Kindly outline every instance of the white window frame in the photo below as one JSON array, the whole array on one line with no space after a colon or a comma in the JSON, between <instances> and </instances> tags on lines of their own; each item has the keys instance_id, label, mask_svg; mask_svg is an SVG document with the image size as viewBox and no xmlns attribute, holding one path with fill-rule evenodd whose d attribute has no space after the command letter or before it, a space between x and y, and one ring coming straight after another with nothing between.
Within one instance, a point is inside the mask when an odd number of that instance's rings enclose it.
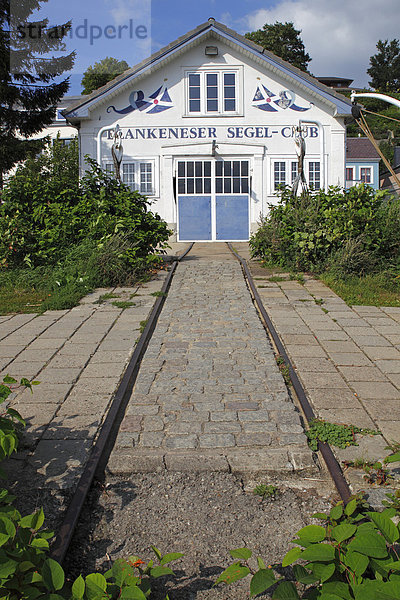
<instances>
[{"instance_id":1,"label":"white window frame","mask_svg":"<svg viewBox=\"0 0 400 600\"><path fill-rule=\"evenodd\" d=\"M321 161L319 160L312 160L308 161L308 184L313 190L318 191L321 189ZM314 184L311 183L312 167L310 166L315 165L316 165L317 163L319 167L317 172L315 169L315 167L313 167ZM315 186L316 179L315 174L318 172L319 177L318 180L318 187Z\"/></svg>"},{"instance_id":2,"label":"white window frame","mask_svg":"<svg viewBox=\"0 0 400 600\"><path fill-rule=\"evenodd\" d=\"M122 182L124 183L124 165L133 165L133 180L132 185L128 185L132 191L137 191L145 196L150 197L158 196L159 184L159 179L158 158L127 158L122 160L120 173ZM150 191L145 191L141 179L141 166L146 164L151 164L151 179L152 187ZM114 164L109 161L103 161L103 167L107 172L109 174L114 173Z\"/></svg>"},{"instance_id":3,"label":"white window frame","mask_svg":"<svg viewBox=\"0 0 400 600\"><path fill-rule=\"evenodd\" d=\"M235 116L243 116L242 83L242 72L243 70L241 66L236 66L230 67L229 65L217 66L211 65L207 67L196 67L190 68L188 67L184 69L185 101L185 110L184 117L212 117ZM218 96L218 111L207 111L207 74L217 74ZM224 74L235 74L235 98L236 106L234 111L229 111L225 110L224 84ZM189 97L189 75L200 75L200 111L190 112Z\"/></svg>"},{"instance_id":4,"label":"white window frame","mask_svg":"<svg viewBox=\"0 0 400 600\"><path fill-rule=\"evenodd\" d=\"M269 196L275 196L279 190L275 189L275 163L285 163L285 182L280 184L290 187L292 186L294 180L292 167L293 163L299 164L296 156L282 156L276 155L270 157L270 169ZM310 157L304 161L304 172L308 185L309 183L310 163L320 163L320 188L314 191L319 191L322 187L322 162L320 157Z\"/></svg>"}]
</instances>

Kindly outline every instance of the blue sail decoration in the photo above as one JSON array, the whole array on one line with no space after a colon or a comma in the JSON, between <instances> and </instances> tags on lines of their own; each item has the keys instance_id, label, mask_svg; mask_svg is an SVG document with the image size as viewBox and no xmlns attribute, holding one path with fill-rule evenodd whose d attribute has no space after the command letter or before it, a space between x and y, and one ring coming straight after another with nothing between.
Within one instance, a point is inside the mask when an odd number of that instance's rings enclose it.
<instances>
[{"instance_id":1,"label":"blue sail decoration","mask_svg":"<svg viewBox=\"0 0 400 600\"><path fill-rule=\"evenodd\" d=\"M113 111L119 114L128 114L136 110L137 110L151 114L162 112L173 107L173 104L168 91L167 87L163 85L159 87L156 91L151 94L146 98L142 90L132 92L129 97L129 105L124 108L120 109L115 108L115 106L109 106L107 109L107 113Z\"/></svg>"}]
</instances>

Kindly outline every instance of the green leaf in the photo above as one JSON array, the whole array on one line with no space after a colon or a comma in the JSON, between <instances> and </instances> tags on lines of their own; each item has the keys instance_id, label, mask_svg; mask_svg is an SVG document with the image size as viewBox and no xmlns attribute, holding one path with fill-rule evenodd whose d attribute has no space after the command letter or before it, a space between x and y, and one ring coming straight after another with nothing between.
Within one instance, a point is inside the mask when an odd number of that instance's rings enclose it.
<instances>
[{"instance_id":1,"label":"green leaf","mask_svg":"<svg viewBox=\"0 0 400 600\"><path fill-rule=\"evenodd\" d=\"M309 525L304 527L297 532L298 538L304 539L309 542L319 542L325 539L326 531L324 527L317 525Z\"/></svg>"},{"instance_id":2,"label":"green leaf","mask_svg":"<svg viewBox=\"0 0 400 600\"><path fill-rule=\"evenodd\" d=\"M0 514L0 532L4 534L6 534L10 537L14 537L16 533L16 529L12 521L8 517L3 514Z\"/></svg>"},{"instance_id":3,"label":"green leaf","mask_svg":"<svg viewBox=\"0 0 400 600\"><path fill-rule=\"evenodd\" d=\"M329 594L337 598L348 600L352 600L352 596L350 590L349 585L341 581L331 581L323 584L321 589L322 597Z\"/></svg>"},{"instance_id":4,"label":"green leaf","mask_svg":"<svg viewBox=\"0 0 400 600\"><path fill-rule=\"evenodd\" d=\"M335 551L334 547L328 544L315 544L305 549L302 553L300 557L304 560L311 561L324 562L328 562L333 560L335 555Z\"/></svg>"},{"instance_id":5,"label":"green leaf","mask_svg":"<svg viewBox=\"0 0 400 600\"><path fill-rule=\"evenodd\" d=\"M34 538L31 543L30 545L35 548L40 548L47 549L49 548L49 544L47 541L47 540L40 538Z\"/></svg>"},{"instance_id":6,"label":"green leaf","mask_svg":"<svg viewBox=\"0 0 400 600\"><path fill-rule=\"evenodd\" d=\"M311 515L313 516L311 517L322 520L327 520L329 516L324 513L320 513L318 512Z\"/></svg>"},{"instance_id":7,"label":"green leaf","mask_svg":"<svg viewBox=\"0 0 400 600\"><path fill-rule=\"evenodd\" d=\"M106 598L107 596L105 591L107 586L107 582L104 576L98 573L94 573L86 576L85 579L85 585L86 591L85 595L88 600L96 600L100 598Z\"/></svg>"},{"instance_id":8,"label":"green leaf","mask_svg":"<svg viewBox=\"0 0 400 600\"><path fill-rule=\"evenodd\" d=\"M391 463L400 461L400 452L397 452L397 453L387 456L384 460L385 463Z\"/></svg>"},{"instance_id":9,"label":"green leaf","mask_svg":"<svg viewBox=\"0 0 400 600\"><path fill-rule=\"evenodd\" d=\"M6 384L13 384L17 383L17 380L12 377L8 375L6 375L3 379L3 383Z\"/></svg>"},{"instance_id":10,"label":"green leaf","mask_svg":"<svg viewBox=\"0 0 400 600\"><path fill-rule=\"evenodd\" d=\"M393 570L400 571L400 560L396 560L398 561L393 561L390 565L390 569Z\"/></svg>"},{"instance_id":11,"label":"green leaf","mask_svg":"<svg viewBox=\"0 0 400 600\"><path fill-rule=\"evenodd\" d=\"M245 548L241 548L235 549L230 551L231 557L236 558L244 560L248 560L252 555L252 551L247 548L243 547Z\"/></svg>"},{"instance_id":12,"label":"green leaf","mask_svg":"<svg viewBox=\"0 0 400 600\"><path fill-rule=\"evenodd\" d=\"M251 580L250 585L250 595L251 597L256 595L262 593L270 587L276 582L275 576L272 569L261 569L255 573Z\"/></svg>"},{"instance_id":13,"label":"green leaf","mask_svg":"<svg viewBox=\"0 0 400 600\"><path fill-rule=\"evenodd\" d=\"M251 572L247 566L242 566L239 562L231 565L219 576L214 585L216 585L220 583L224 583L229 584L241 579L247 576Z\"/></svg>"},{"instance_id":14,"label":"green leaf","mask_svg":"<svg viewBox=\"0 0 400 600\"><path fill-rule=\"evenodd\" d=\"M266 565L262 558L260 557L258 557L257 560L258 568L261 569L266 569Z\"/></svg>"},{"instance_id":15,"label":"green leaf","mask_svg":"<svg viewBox=\"0 0 400 600\"><path fill-rule=\"evenodd\" d=\"M162 555L159 549L154 546L151 546L152 549L159 561L161 561L162 557Z\"/></svg>"},{"instance_id":16,"label":"green leaf","mask_svg":"<svg viewBox=\"0 0 400 600\"><path fill-rule=\"evenodd\" d=\"M185 555L182 553L169 553L165 555L164 555L161 560L160 562L161 566L162 566L168 563L179 559Z\"/></svg>"},{"instance_id":17,"label":"green leaf","mask_svg":"<svg viewBox=\"0 0 400 600\"><path fill-rule=\"evenodd\" d=\"M335 563L326 564L319 562L315 562L308 566L312 571L313 575L319 579L322 583L326 581L334 574L335 570Z\"/></svg>"},{"instance_id":18,"label":"green leaf","mask_svg":"<svg viewBox=\"0 0 400 600\"><path fill-rule=\"evenodd\" d=\"M5 561L1 560L0 565L0 579L6 579L11 575L17 571L17 568L19 564L16 560L7 559Z\"/></svg>"},{"instance_id":19,"label":"green leaf","mask_svg":"<svg viewBox=\"0 0 400 600\"><path fill-rule=\"evenodd\" d=\"M154 578L156 578L167 575L172 575L174 574L172 570L168 567L162 566L157 566L150 569L150 575Z\"/></svg>"},{"instance_id":20,"label":"green leaf","mask_svg":"<svg viewBox=\"0 0 400 600\"><path fill-rule=\"evenodd\" d=\"M358 531L354 539L348 544L348 549L374 558L384 558L388 555L386 544L384 538L375 532L361 533Z\"/></svg>"},{"instance_id":21,"label":"green leaf","mask_svg":"<svg viewBox=\"0 0 400 600\"><path fill-rule=\"evenodd\" d=\"M42 526L45 518L44 513L42 508L35 513L34 512L32 523L32 527L35 531L39 530Z\"/></svg>"},{"instance_id":22,"label":"green leaf","mask_svg":"<svg viewBox=\"0 0 400 600\"><path fill-rule=\"evenodd\" d=\"M394 524L389 517L381 513L375 512L368 512L367 514L371 519L388 542L392 544L398 540L400 536L398 528Z\"/></svg>"},{"instance_id":23,"label":"green leaf","mask_svg":"<svg viewBox=\"0 0 400 600\"><path fill-rule=\"evenodd\" d=\"M318 582L319 578L310 573L301 565L294 565L293 570L296 580L297 581L306 585L312 584Z\"/></svg>"},{"instance_id":24,"label":"green leaf","mask_svg":"<svg viewBox=\"0 0 400 600\"><path fill-rule=\"evenodd\" d=\"M43 581L48 590L53 591L57 591L61 589L64 584L64 572L62 568L59 563L52 559L48 557L45 561L43 565L42 570Z\"/></svg>"},{"instance_id":25,"label":"green leaf","mask_svg":"<svg viewBox=\"0 0 400 600\"><path fill-rule=\"evenodd\" d=\"M335 540L339 543L352 537L357 530L357 526L350 524L344 523L337 526L332 529L332 534Z\"/></svg>"},{"instance_id":26,"label":"green leaf","mask_svg":"<svg viewBox=\"0 0 400 600\"><path fill-rule=\"evenodd\" d=\"M78 600L82 600L85 590L85 582L81 574L74 582L72 586L72 594L74 599Z\"/></svg>"},{"instance_id":27,"label":"green leaf","mask_svg":"<svg viewBox=\"0 0 400 600\"><path fill-rule=\"evenodd\" d=\"M338 504L331 509L330 514L330 519L335 520L337 521L343 514L343 506L340 504Z\"/></svg>"},{"instance_id":28,"label":"green leaf","mask_svg":"<svg viewBox=\"0 0 400 600\"><path fill-rule=\"evenodd\" d=\"M300 600L295 585L291 582L281 582L277 588L274 592L272 598L274 600Z\"/></svg>"},{"instance_id":29,"label":"green leaf","mask_svg":"<svg viewBox=\"0 0 400 600\"><path fill-rule=\"evenodd\" d=\"M300 547L295 547L291 549L290 549L285 556L282 562L282 566L285 567L290 565L294 562L299 558L303 551Z\"/></svg>"},{"instance_id":30,"label":"green leaf","mask_svg":"<svg viewBox=\"0 0 400 600\"><path fill-rule=\"evenodd\" d=\"M357 507L357 500L355 499L351 499L347 504L344 510L344 511L347 516L351 516L353 514Z\"/></svg>"},{"instance_id":31,"label":"green leaf","mask_svg":"<svg viewBox=\"0 0 400 600\"><path fill-rule=\"evenodd\" d=\"M368 557L364 555L357 552L352 551L348 551L345 556L345 564L354 572L357 577L361 576L365 571L368 566L369 562Z\"/></svg>"},{"instance_id":32,"label":"green leaf","mask_svg":"<svg viewBox=\"0 0 400 600\"><path fill-rule=\"evenodd\" d=\"M146 600L146 596L140 588L136 586L131 586L127 587L124 587L119 598L126 600Z\"/></svg>"},{"instance_id":33,"label":"green leaf","mask_svg":"<svg viewBox=\"0 0 400 600\"><path fill-rule=\"evenodd\" d=\"M383 600L400 600L400 581L391 581L389 582L382 582L380 592L380 598Z\"/></svg>"}]
</instances>

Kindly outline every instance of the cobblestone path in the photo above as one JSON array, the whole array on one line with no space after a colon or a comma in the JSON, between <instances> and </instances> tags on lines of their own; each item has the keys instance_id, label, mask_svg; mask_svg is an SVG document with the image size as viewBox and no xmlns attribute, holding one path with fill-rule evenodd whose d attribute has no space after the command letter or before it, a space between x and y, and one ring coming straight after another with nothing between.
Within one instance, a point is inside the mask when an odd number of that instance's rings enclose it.
<instances>
[{"instance_id":1,"label":"cobblestone path","mask_svg":"<svg viewBox=\"0 0 400 600\"><path fill-rule=\"evenodd\" d=\"M157 326L142 363L136 384L109 463L109 471L113 474L153 471L163 469L185 471L228 471L252 474L271 471L288 473L313 468L312 454L308 449L299 414L288 394L287 387L277 366L271 346L253 305L239 265L235 260L211 260L205 257L183 261L178 267Z\"/></svg>"}]
</instances>

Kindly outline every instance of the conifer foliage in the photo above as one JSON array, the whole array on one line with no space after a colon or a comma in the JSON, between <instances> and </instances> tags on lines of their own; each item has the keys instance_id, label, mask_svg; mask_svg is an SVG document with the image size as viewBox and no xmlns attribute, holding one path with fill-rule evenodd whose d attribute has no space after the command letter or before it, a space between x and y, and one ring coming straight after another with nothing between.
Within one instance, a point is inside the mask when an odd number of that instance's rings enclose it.
<instances>
[{"instance_id":1,"label":"conifer foliage","mask_svg":"<svg viewBox=\"0 0 400 600\"><path fill-rule=\"evenodd\" d=\"M70 23L49 26L48 19L36 20L32 16L46 0L0 0L0 186L4 175L8 171L20 160L24 160L30 152L37 152L43 145L42 141L24 139L39 132L54 119L57 104L69 89L69 79L60 77L64 73L72 68L75 56L75 52L59 55L65 50L64 39L70 27Z\"/></svg>"}]
</instances>

